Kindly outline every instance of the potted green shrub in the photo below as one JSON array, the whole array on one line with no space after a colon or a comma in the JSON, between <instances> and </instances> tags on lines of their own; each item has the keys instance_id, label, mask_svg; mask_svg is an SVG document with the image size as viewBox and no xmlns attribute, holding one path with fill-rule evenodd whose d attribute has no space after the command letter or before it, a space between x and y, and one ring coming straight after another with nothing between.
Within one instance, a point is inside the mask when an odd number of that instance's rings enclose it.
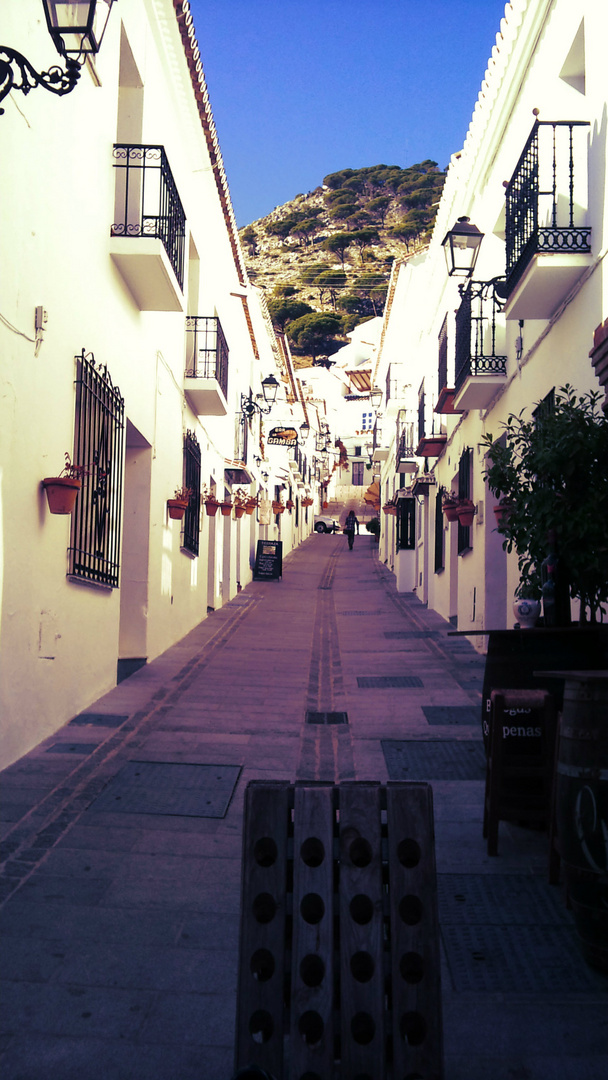
<instances>
[{"instance_id":1,"label":"potted green shrub","mask_svg":"<svg viewBox=\"0 0 608 1080\"><path fill-rule=\"evenodd\" d=\"M516 595L522 597L546 593L547 579L541 567L547 560L548 546L553 548L553 566L559 565L559 576L569 597L580 600L580 623L595 622L605 614L604 606L608 601L608 418L603 415L599 404L601 395L594 392L578 395L569 384L557 391L553 402L540 402L531 416L511 414L504 425L504 438L499 440L488 434L484 437L488 450L487 480L491 491L509 505L509 512L497 526L504 538L503 547L517 552L520 580ZM561 622L567 625L569 618L567 613ZM549 583L561 587L557 578Z\"/></svg>"}]
</instances>

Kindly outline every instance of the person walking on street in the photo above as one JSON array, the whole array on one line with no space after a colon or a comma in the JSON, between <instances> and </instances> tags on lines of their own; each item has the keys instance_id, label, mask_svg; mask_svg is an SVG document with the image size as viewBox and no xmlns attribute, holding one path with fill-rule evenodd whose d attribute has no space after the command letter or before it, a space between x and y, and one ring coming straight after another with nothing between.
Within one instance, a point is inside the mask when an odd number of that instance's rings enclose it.
<instances>
[{"instance_id":1,"label":"person walking on street","mask_svg":"<svg viewBox=\"0 0 608 1080\"><path fill-rule=\"evenodd\" d=\"M352 550L354 542L355 528L358 535L359 531L359 522L353 510L351 510L346 518L345 529L347 536L349 549Z\"/></svg>"}]
</instances>

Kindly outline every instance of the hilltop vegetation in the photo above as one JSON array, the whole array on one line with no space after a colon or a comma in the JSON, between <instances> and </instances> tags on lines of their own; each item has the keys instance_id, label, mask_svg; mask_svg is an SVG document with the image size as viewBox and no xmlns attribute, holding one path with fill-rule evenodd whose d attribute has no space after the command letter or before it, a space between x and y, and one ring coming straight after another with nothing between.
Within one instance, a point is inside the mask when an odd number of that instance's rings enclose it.
<instances>
[{"instance_id":1,"label":"hilltop vegetation","mask_svg":"<svg viewBox=\"0 0 608 1080\"><path fill-rule=\"evenodd\" d=\"M427 160L406 168L382 165L355 169L346 169L327 175L317 189L274 209L269 215L242 229L240 233L251 281L265 288L271 315L277 327L287 332L294 354L309 358L328 356L344 343L344 335L361 321L382 313L393 259L413 253L428 244L445 177L434 161Z\"/></svg>"}]
</instances>

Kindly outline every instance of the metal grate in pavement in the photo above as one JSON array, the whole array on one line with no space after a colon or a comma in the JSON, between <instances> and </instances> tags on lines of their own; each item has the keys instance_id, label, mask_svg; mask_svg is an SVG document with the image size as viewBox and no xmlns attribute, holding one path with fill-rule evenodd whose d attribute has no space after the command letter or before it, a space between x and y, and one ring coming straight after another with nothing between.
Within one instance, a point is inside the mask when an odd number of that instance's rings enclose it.
<instances>
[{"instance_id":1,"label":"metal grate in pavement","mask_svg":"<svg viewBox=\"0 0 608 1080\"><path fill-rule=\"evenodd\" d=\"M306 713L305 724L348 724L348 719L347 712L333 711L312 711L308 710Z\"/></svg>"},{"instance_id":2,"label":"metal grate in pavement","mask_svg":"<svg viewBox=\"0 0 608 1080\"><path fill-rule=\"evenodd\" d=\"M473 925L477 924L506 925L559 925L571 926L571 920L568 914L560 891L549 884L545 877L528 875L470 874L440 874L438 878L438 898L442 925Z\"/></svg>"},{"instance_id":3,"label":"metal grate in pavement","mask_svg":"<svg viewBox=\"0 0 608 1080\"><path fill-rule=\"evenodd\" d=\"M481 726L481 714L479 706L423 706L422 710L429 725L473 725L479 727Z\"/></svg>"},{"instance_id":4,"label":"metal grate in pavement","mask_svg":"<svg viewBox=\"0 0 608 1080\"><path fill-rule=\"evenodd\" d=\"M384 631L384 637L389 640L393 640L425 638L432 638L436 639L440 637L439 632L428 630L419 631L415 630L413 631Z\"/></svg>"},{"instance_id":5,"label":"metal grate in pavement","mask_svg":"<svg viewBox=\"0 0 608 1080\"><path fill-rule=\"evenodd\" d=\"M424 741L382 740L382 747L390 780L485 780L486 763L482 740L468 741Z\"/></svg>"},{"instance_id":6,"label":"metal grate in pavement","mask_svg":"<svg viewBox=\"0 0 608 1080\"><path fill-rule=\"evenodd\" d=\"M47 748L46 753L83 755L89 755L98 749L99 743L71 743L59 742L53 744Z\"/></svg>"},{"instance_id":7,"label":"metal grate in pavement","mask_svg":"<svg viewBox=\"0 0 608 1080\"><path fill-rule=\"evenodd\" d=\"M423 686L423 681L417 676L361 676L356 679L359 688L369 689L400 688L414 688Z\"/></svg>"},{"instance_id":8,"label":"metal grate in pavement","mask_svg":"<svg viewBox=\"0 0 608 1080\"><path fill-rule=\"evenodd\" d=\"M100 812L145 814L213 818L224 818L241 771L241 766L129 761L109 783L102 793L90 806L91 811Z\"/></svg>"},{"instance_id":9,"label":"metal grate in pavement","mask_svg":"<svg viewBox=\"0 0 608 1080\"><path fill-rule=\"evenodd\" d=\"M91 713L81 713L73 718L70 722L70 725L80 726L83 725L102 726L111 728L115 728L119 727L128 719L128 715L124 715Z\"/></svg>"},{"instance_id":10,"label":"metal grate in pavement","mask_svg":"<svg viewBox=\"0 0 608 1080\"><path fill-rule=\"evenodd\" d=\"M443 925L440 918L441 934L454 987L457 992L543 993L548 994L605 991L605 977L586 965L581 958L574 929L567 926L535 926L491 925L463 926Z\"/></svg>"}]
</instances>

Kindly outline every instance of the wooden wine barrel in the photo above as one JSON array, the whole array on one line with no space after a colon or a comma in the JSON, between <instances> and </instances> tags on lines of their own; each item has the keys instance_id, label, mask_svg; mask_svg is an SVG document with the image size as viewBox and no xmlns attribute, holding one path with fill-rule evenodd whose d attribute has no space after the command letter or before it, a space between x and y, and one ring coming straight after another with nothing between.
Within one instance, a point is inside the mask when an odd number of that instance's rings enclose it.
<instances>
[{"instance_id":1,"label":"wooden wine barrel","mask_svg":"<svg viewBox=\"0 0 608 1080\"><path fill-rule=\"evenodd\" d=\"M563 711L560 725L555 784L555 805L558 851L564 865L569 897L583 954L588 962L608 972L608 671L569 671L563 673L565 680Z\"/></svg>"}]
</instances>

